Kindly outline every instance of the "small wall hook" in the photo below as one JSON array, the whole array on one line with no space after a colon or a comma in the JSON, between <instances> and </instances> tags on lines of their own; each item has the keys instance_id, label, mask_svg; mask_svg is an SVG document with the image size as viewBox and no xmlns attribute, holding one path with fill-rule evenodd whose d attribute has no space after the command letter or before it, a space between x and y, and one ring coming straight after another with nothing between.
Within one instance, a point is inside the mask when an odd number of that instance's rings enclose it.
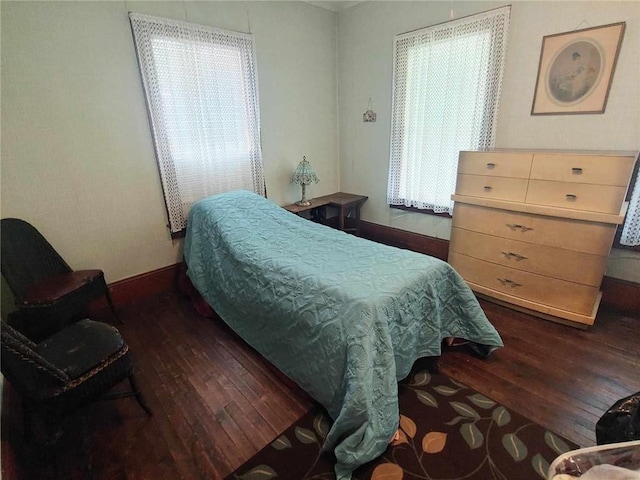
<instances>
[{"instance_id":1,"label":"small wall hook","mask_svg":"<svg viewBox=\"0 0 640 480\"><path fill-rule=\"evenodd\" d=\"M367 105L367 110L363 115L363 122L375 122L376 120L376 113L372 110L372 106L371 97L369 97L368 106Z\"/></svg>"}]
</instances>

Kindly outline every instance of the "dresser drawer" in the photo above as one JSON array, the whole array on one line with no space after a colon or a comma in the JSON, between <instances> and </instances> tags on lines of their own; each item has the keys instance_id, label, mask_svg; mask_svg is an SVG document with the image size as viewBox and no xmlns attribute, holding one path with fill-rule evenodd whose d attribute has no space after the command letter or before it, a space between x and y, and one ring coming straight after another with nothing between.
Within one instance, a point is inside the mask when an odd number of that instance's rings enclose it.
<instances>
[{"instance_id":1,"label":"dresser drawer","mask_svg":"<svg viewBox=\"0 0 640 480\"><path fill-rule=\"evenodd\" d=\"M525 203L551 206L570 209L613 214L619 214L626 194L626 187L549 181L537 180L530 180Z\"/></svg>"},{"instance_id":2,"label":"dresser drawer","mask_svg":"<svg viewBox=\"0 0 640 480\"><path fill-rule=\"evenodd\" d=\"M529 178L533 155L530 153L487 152L459 152L458 173L479 175L520 178Z\"/></svg>"},{"instance_id":3,"label":"dresser drawer","mask_svg":"<svg viewBox=\"0 0 640 480\"><path fill-rule=\"evenodd\" d=\"M525 201L528 179L497 177L478 175L458 174L457 179L456 194L477 197L521 202Z\"/></svg>"},{"instance_id":4,"label":"dresser drawer","mask_svg":"<svg viewBox=\"0 0 640 480\"><path fill-rule=\"evenodd\" d=\"M453 222L453 227L461 228L494 236L592 254L600 256L608 256L617 226L610 224L596 223L508 211L456 202L454 209Z\"/></svg>"},{"instance_id":5,"label":"dresser drawer","mask_svg":"<svg viewBox=\"0 0 640 480\"><path fill-rule=\"evenodd\" d=\"M482 260L516 269L582 284L599 287L606 264L606 257L502 238L453 227L451 236L450 250Z\"/></svg>"},{"instance_id":6,"label":"dresser drawer","mask_svg":"<svg viewBox=\"0 0 640 480\"><path fill-rule=\"evenodd\" d=\"M597 287L583 285L510 268L476 259L456 252L450 252L449 262L461 275L465 280L503 293L556 308L586 315L590 315L597 300L599 291Z\"/></svg>"},{"instance_id":7,"label":"dresser drawer","mask_svg":"<svg viewBox=\"0 0 640 480\"><path fill-rule=\"evenodd\" d=\"M581 183L627 187L634 165L635 157L605 156L546 154L535 154L531 170L531 179Z\"/></svg>"}]
</instances>

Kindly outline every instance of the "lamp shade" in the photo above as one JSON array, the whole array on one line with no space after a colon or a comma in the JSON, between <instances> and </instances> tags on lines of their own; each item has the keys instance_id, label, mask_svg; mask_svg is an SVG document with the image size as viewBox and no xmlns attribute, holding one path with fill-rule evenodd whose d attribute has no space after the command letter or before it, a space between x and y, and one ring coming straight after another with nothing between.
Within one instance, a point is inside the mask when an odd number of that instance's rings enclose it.
<instances>
[{"instance_id":1,"label":"lamp shade","mask_svg":"<svg viewBox=\"0 0 640 480\"><path fill-rule=\"evenodd\" d=\"M310 164L306 159L306 156L304 156L302 161L298 165L291 180L291 183L296 183L302 185L308 185L313 182L318 183L319 179L313 170Z\"/></svg>"}]
</instances>

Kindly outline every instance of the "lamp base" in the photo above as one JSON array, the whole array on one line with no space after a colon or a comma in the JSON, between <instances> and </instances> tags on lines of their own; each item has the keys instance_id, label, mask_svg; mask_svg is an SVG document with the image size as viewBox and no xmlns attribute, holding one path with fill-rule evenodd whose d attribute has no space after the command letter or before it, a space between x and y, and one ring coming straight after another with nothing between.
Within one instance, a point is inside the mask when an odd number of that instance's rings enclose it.
<instances>
[{"instance_id":1,"label":"lamp base","mask_svg":"<svg viewBox=\"0 0 640 480\"><path fill-rule=\"evenodd\" d=\"M294 203L298 206L300 206L307 207L311 205L311 202L307 200L306 195L306 185L305 183L301 183L302 193L301 199L298 201Z\"/></svg>"}]
</instances>

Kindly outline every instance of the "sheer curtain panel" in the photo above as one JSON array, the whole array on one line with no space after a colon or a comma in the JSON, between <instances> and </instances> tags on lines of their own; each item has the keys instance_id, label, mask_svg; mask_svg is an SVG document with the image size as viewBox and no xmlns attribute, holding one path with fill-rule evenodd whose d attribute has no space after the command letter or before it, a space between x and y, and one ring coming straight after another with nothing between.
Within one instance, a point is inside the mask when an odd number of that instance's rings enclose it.
<instances>
[{"instance_id":1,"label":"sheer curtain panel","mask_svg":"<svg viewBox=\"0 0 640 480\"><path fill-rule=\"evenodd\" d=\"M640 175L640 169L638 165L636 165L635 174L635 180L633 189L629 203L619 243L626 246L640 246L640 179L638 178ZM635 161L640 163L640 158Z\"/></svg>"},{"instance_id":2,"label":"sheer curtain panel","mask_svg":"<svg viewBox=\"0 0 640 480\"><path fill-rule=\"evenodd\" d=\"M257 81L253 36L174 20L129 13L148 108L150 123L172 235L184 230L189 210L195 202L207 196L231 190L244 189L265 195L265 187L260 145L260 134Z\"/></svg>"},{"instance_id":3,"label":"sheer curtain panel","mask_svg":"<svg viewBox=\"0 0 640 480\"><path fill-rule=\"evenodd\" d=\"M453 204L450 198L455 189L458 154L460 150L481 150L493 147L503 69L505 61L510 15L510 6L493 10L397 36L394 41L393 105L389 178L387 196L388 204L435 210L436 213L452 212Z\"/></svg>"}]
</instances>

